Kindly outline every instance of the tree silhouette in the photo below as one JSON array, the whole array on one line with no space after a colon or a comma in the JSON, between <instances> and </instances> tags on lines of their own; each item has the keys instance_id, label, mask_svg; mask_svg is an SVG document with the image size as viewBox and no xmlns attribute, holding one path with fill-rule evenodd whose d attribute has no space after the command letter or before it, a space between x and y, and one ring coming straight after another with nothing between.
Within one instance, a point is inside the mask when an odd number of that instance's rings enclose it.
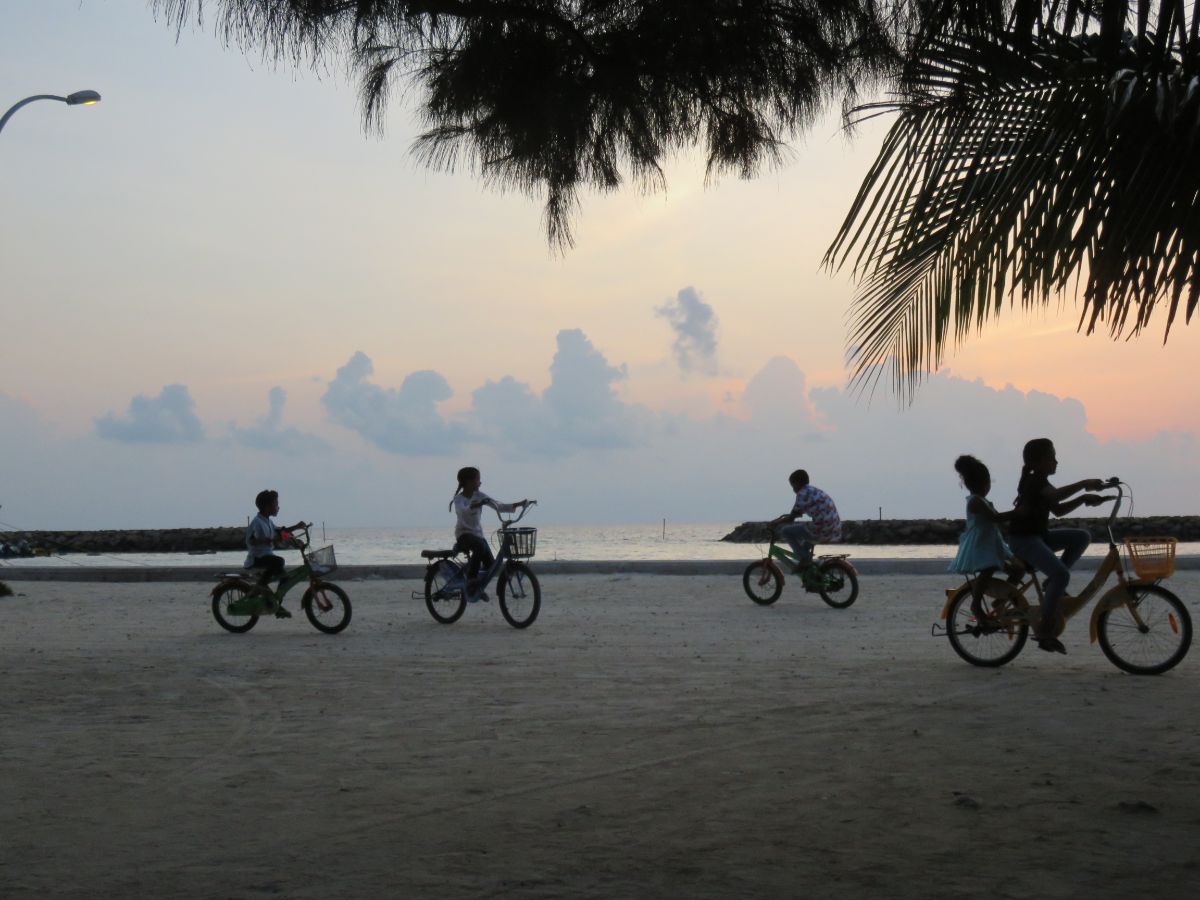
<instances>
[{"instance_id":1,"label":"tree silhouette","mask_svg":"<svg viewBox=\"0 0 1200 900\"><path fill-rule=\"evenodd\" d=\"M843 102L852 121L885 114L896 119L825 259L830 267L849 265L861 286L852 311L850 358L855 383L871 387L886 371L905 398L954 344L1011 304L1040 305L1082 284L1082 328L1136 336L1162 304L1167 307L1164 341L1181 307L1190 322L1200 293L1200 167L1194 164L1200 121L1200 0L1028 0L311 0L150 0L154 11L174 26L212 23L225 42L273 59L321 66L344 56L359 78L365 126L379 129L392 89L414 85L425 127L414 148L427 165L449 169L465 164L486 181L544 195L547 238L558 248L568 247L580 189L615 191L630 182L647 191L663 186L663 158L682 148L703 147L710 176L730 171L747 178L779 160L782 148L833 102ZM857 97L885 85L888 99L856 107Z\"/></svg>"}]
</instances>

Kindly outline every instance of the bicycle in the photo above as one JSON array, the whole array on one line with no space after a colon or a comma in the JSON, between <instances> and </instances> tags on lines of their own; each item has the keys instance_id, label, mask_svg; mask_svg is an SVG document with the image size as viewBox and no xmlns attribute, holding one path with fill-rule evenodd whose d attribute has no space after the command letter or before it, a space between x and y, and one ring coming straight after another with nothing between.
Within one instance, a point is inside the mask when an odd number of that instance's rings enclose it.
<instances>
[{"instance_id":1,"label":"bicycle","mask_svg":"<svg viewBox=\"0 0 1200 900\"><path fill-rule=\"evenodd\" d=\"M516 526L535 502L531 501L515 518L506 519L497 511L500 522L498 550L493 563L485 573L481 573L475 590L480 596L492 580L497 579L497 598L503 618L514 628L525 629L535 621L540 611L541 595L539 580L524 560L535 556L537 528ZM468 601L467 590L466 565L458 560L465 555L456 549L437 550L421 550L421 556L429 561L424 577L424 593L413 592L414 599L423 597L427 608L434 619L441 624L453 624L463 615Z\"/></svg>"},{"instance_id":2,"label":"bicycle","mask_svg":"<svg viewBox=\"0 0 1200 900\"><path fill-rule=\"evenodd\" d=\"M1106 526L1109 548L1094 577L1077 596L1063 595L1059 600L1055 636L1062 633L1067 621L1082 610L1114 574L1118 583L1102 595L1092 613L1089 629L1090 643L1098 642L1103 653L1117 667L1131 674L1160 674L1176 666L1189 652L1193 632L1190 616L1184 602L1159 583L1174 573L1176 539L1149 537L1125 539L1124 545L1134 577L1128 577L1112 527L1128 485L1113 477L1104 487L1118 492ZM1030 630L1039 624L1044 590L1032 568L1022 562L1024 580L1014 584L992 578L983 590L982 620L971 611L973 580L970 575L962 587L947 590L940 618L946 625L933 624L932 635L947 636L955 652L967 662L981 667L997 667L1012 661L1025 646Z\"/></svg>"},{"instance_id":3,"label":"bicycle","mask_svg":"<svg viewBox=\"0 0 1200 900\"><path fill-rule=\"evenodd\" d=\"M806 592L819 594L824 602L833 608L844 609L853 604L857 598L859 589L857 573L853 565L847 561L849 554L832 554L819 556L805 567L801 568L795 555L791 550L777 544L777 530L772 528L769 548L763 558L748 565L743 574L743 587L749 598L759 605L769 605L775 602L781 594L785 583L784 569L799 575Z\"/></svg>"},{"instance_id":4,"label":"bicycle","mask_svg":"<svg viewBox=\"0 0 1200 900\"><path fill-rule=\"evenodd\" d=\"M283 535L286 543L301 551L302 565L280 574L279 586L272 590L267 577L256 578L247 572L221 574L219 583L212 589L212 613L220 626L233 633L246 633L254 627L261 616L272 613L281 618L289 617L282 605L284 597L295 585L307 581L309 585L302 598L301 605L309 621L317 630L327 634L338 634L350 624L352 612L350 601L345 590L323 578L337 568L335 552L332 544L309 553L311 523L304 524Z\"/></svg>"}]
</instances>

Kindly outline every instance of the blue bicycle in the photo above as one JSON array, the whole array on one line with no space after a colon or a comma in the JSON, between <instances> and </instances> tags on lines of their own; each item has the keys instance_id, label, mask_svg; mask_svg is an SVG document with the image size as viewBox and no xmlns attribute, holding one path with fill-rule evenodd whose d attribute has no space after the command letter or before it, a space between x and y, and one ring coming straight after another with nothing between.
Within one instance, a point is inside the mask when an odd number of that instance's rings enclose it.
<instances>
[{"instance_id":1,"label":"blue bicycle","mask_svg":"<svg viewBox=\"0 0 1200 900\"><path fill-rule=\"evenodd\" d=\"M541 593L538 579L524 560L535 556L537 528L515 527L534 503L530 502L515 518L506 519L497 511L501 526L496 533L500 543L494 562L488 570L479 574L474 596L486 600L485 590L492 581L496 581L496 594L503 617L513 628L524 629L535 621L540 610ZM421 550L421 556L429 561L424 577L424 594L413 593L414 598L422 596L431 615L440 624L453 624L463 615L468 601L465 554L452 549L438 550Z\"/></svg>"}]
</instances>

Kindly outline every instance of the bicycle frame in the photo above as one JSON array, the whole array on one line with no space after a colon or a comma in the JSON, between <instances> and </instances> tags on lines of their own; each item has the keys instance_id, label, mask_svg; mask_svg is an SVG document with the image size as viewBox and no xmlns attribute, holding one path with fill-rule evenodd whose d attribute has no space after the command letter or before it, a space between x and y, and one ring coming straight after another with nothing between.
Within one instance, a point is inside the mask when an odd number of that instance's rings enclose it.
<instances>
[{"instance_id":1,"label":"bicycle frame","mask_svg":"<svg viewBox=\"0 0 1200 900\"><path fill-rule=\"evenodd\" d=\"M784 572L775 560L779 560L789 566L788 572L794 571L794 567L799 566L799 560L791 549L777 543L777 537L773 532L767 552L763 557L763 561L767 567L770 567L781 580L785 581ZM832 559L847 559L850 554L822 554L813 558L812 565L816 566L824 561Z\"/></svg>"},{"instance_id":2,"label":"bicycle frame","mask_svg":"<svg viewBox=\"0 0 1200 900\"><path fill-rule=\"evenodd\" d=\"M1064 595L1059 599L1058 608L1064 624L1089 604L1112 575L1116 574L1117 584L1104 594L1093 610L1089 626L1090 644L1097 641L1097 624L1104 611L1125 606L1139 627L1145 627L1136 604L1127 589L1158 583L1161 579L1130 578L1126 573L1120 550L1113 535L1112 526L1120 507L1124 494L1122 483L1118 482L1108 486L1116 488L1118 493L1106 526L1109 548L1096 573L1086 586L1076 596ZM983 593L997 600L1003 600L1014 603L1023 614L1032 615L1035 609L1039 614L1044 601L1044 593L1035 570L1026 564L1029 578L1017 586L991 578ZM946 620L953 600L962 591L961 587L946 590L946 601L940 615L941 620ZM1029 602L1028 592L1031 586L1034 590L1038 601L1036 607ZM968 575L967 584L973 584L973 578Z\"/></svg>"}]
</instances>

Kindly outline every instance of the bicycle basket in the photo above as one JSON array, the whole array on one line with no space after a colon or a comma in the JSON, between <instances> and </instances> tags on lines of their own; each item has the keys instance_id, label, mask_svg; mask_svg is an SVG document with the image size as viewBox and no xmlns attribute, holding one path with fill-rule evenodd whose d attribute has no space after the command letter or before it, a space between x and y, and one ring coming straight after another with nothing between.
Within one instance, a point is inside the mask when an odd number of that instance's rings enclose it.
<instances>
[{"instance_id":1,"label":"bicycle basket","mask_svg":"<svg viewBox=\"0 0 1200 900\"><path fill-rule=\"evenodd\" d=\"M515 558L532 558L535 554L537 529L533 527L506 528L503 533L508 536L511 556Z\"/></svg>"},{"instance_id":2,"label":"bicycle basket","mask_svg":"<svg viewBox=\"0 0 1200 900\"><path fill-rule=\"evenodd\" d=\"M329 545L307 554L308 563L314 574L326 574L335 570L337 567L336 557L333 545Z\"/></svg>"},{"instance_id":3,"label":"bicycle basket","mask_svg":"<svg viewBox=\"0 0 1200 900\"><path fill-rule=\"evenodd\" d=\"M1174 572L1177 540L1171 537L1144 537L1126 539L1125 545L1130 564L1137 576L1145 580L1167 578Z\"/></svg>"}]
</instances>

